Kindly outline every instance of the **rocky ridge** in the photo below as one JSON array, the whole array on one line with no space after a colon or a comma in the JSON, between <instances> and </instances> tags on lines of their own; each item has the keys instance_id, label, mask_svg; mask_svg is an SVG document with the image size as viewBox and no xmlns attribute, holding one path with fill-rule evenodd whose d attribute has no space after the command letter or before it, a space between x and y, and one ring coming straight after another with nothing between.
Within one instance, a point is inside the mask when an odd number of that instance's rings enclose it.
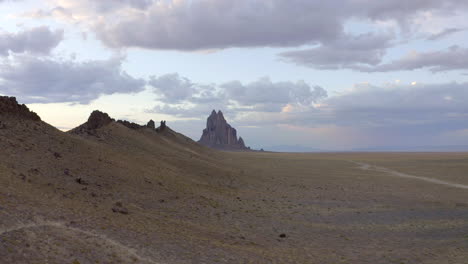
<instances>
[{"instance_id":1,"label":"rocky ridge","mask_svg":"<svg viewBox=\"0 0 468 264\"><path fill-rule=\"evenodd\" d=\"M157 132L162 131L166 126L165 121L161 121L161 126L158 128L155 127L155 121L151 120L145 125L140 125L136 123L125 120L116 120L112 118L106 113L102 112L98 110L94 110L91 114L86 122L79 126L69 131L74 134L85 134L94 135L97 129L105 126L111 124L109 123L115 122L133 130L148 128Z\"/></svg>"}]
</instances>

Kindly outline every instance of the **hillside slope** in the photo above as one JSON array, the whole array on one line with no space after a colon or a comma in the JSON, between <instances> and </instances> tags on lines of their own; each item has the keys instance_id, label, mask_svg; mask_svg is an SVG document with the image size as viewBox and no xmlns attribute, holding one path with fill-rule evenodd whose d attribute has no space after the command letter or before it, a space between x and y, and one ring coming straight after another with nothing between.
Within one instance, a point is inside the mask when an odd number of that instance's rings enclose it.
<instances>
[{"instance_id":1,"label":"hillside slope","mask_svg":"<svg viewBox=\"0 0 468 264\"><path fill-rule=\"evenodd\" d=\"M468 256L468 216L467 189L459 187L468 186L468 153L374 153L370 154L350 153L293 154L249 152L222 152L206 148L167 127L144 126L116 121L102 113L67 134L41 121L39 117L14 101L0 98L9 103L0 104L0 263L71 263L297 263L423 263L428 264L465 263ZM456 184L444 185L420 179L435 179Z\"/></svg>"},{"instance_id":2,"label":"hillside slope","mask_svg":"<svg viewBox=\"0 0 468 264\"><path fill-rule=\"evenodd\" d=\"M3 111L0 115L1 124L0 135L1 184L0 191L0 227L4 230L2 234L6 241L21 239L28 247L20 249L7 243L0 247L1 256L10 263L28 263L32 259L48 259L49 263L68 263L71 255L78 260L86 261L104 259L113 262L120 258L125 263L137 255L145 257L146 253L134 253L149 250L146 244L150 240L164 245L156 252L151 253L151 259L168 259L164 251L178 252L181 239L191 235L201 239L207 231L197 225L196 218L214 213L209 208L227 195L234 197L240 183L233 178L237 171L222 164L222 156L173 131L169 127L159 132L150 128L132 129L113 121L88 133L64 133L37 119L30 119L28 114L14 114ZM115 244L108 241L124 241L119 243L135 249L130 253L121 252ZM92 246L104 242L108 251L94 251ZM77 245L66 244L65 240L77 240ZM145 234L138 239L135 234ZM57 223L51 226L43 223ZM88 236L88 232L97 236ZM23 226L27 228L14 229ZM107 253L110 257L102 256ZM42 239L37 238L45 234Z\"/></svg>"}]
</instances>

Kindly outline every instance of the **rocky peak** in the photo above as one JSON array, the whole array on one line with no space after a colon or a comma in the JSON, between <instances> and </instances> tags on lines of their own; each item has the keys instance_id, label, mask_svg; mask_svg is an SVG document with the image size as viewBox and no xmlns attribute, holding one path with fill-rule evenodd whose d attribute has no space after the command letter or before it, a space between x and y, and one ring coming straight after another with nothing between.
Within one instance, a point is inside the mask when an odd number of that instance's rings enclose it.
<instances>
[{"instance_id":1,"label":"rocky peak","mask_svg":"<svg viewBox=\"0 0 468 264\"><path fill-rule=\"evenodd\" d=\"M166 128L167 127L165 119L164 121L163 119L160 123L160 125L158 129L157 127L157 131L160 132L164 131Z\"/></svg>"},{"instance_id":2,"label":"rocky peak","mask_svg":"<svg viewBox=\"0 0 468 264\"><path fill-rule=\"evenodd\" d=\"M97 129L102 127L114 121L114 119L113 119L106 113L101 112L101 111L96 110L92 112L86 124L88 129Z\"/></svg>"},{"instance_id":3,"label":"rocky peak","mask_svg":"<svg viewBox=\"0 0 468 264\"><path fill-rule=\"evenodd\" d=\"M203 131L202 137L200 138L199 143L206 146L218 149L233 150L242 150L246 149L244 142L242 138L238 139L236 129L230 126L225 119L223 113L219 110L217 113L214 109L208 118L206 127Z\"/></svg>"},{"instance_id":4,"label":"rocky peak","mask_svg":"<svg viewBox=\"0 0 468 264\"><path fill-rule=\"evenodd\" d=\"M91 114L88 119L87 122L69 131L72 133L77 134L85 134L94 135L96 130L109 124L115 121L116 120L112 119L107 113L100 112L102 111L94 110Z\"/></svg>"},{"instance_id":5,"label":"rocky peak","mask_svg":"<svg viewBox=\"0 0 468 264\"><path fill-rule=\"evenodd\" d=\"M28 107L26 105L22 104L18 104L18 103L15 97L0 96L0 115L4 114L35 121L39 121L41 120L39 116L34 112L30 111Z\"/></svg>"},{"instance_id":6,"label":"rocky peak","mask_svg":"<svg viewBox=\"0 0 468 264\"><path fill-rule=\"evenodd\" d=\"M243 148L246 148L245 143L242 137L239 137L238 144L240 146Z\"/></svg>"},{"instance_id":7,"label":"rocky peak","mask_svg":"<svg viewBox=\"0 0 468 264\"><path fill-rule=\"evenodd\" d=\"M156 123L152 120L151 120L147 123L146 127L152 129L156 129L155 124Z\"/></svg>"}]
</instances>

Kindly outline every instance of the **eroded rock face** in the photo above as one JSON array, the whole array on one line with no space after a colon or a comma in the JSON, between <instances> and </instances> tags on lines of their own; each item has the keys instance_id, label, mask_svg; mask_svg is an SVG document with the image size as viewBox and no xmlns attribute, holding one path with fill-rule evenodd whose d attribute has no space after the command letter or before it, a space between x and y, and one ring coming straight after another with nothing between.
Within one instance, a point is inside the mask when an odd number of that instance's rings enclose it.
<instances>
[{"instance_id":1,"label":"eroded rock face","mask_svg":"<svg viewBox=\"0 0 468 264\"><path fill-rule=\"evenodd\" d=\"M106 125L114 121L110 116L106 113L101 112L101 111L96 110L92 112L86 124L88 129L97 129Z\"/></svg>"},{"instance_id":2,"label":"eroded rock face","mask_svg":"<svg viewBox=\"0 0 468 264\"><path fill-rule=\"evenodd\" d=\"M228 124L224 117L223 113L220 111L216 112L214 109L211 114L207 120L207 127L203 131L202 136L198 142L203 145L214 148L218 149L231 150L247 150L243 138L237 138L237 131Z\"/></svg>"},{"instance_id":3,"label":"eroded rock face","mask_svg":"<svg viewBox=\"0 0 468 264\"><path fill-rule=\"evenodd\" d=\"M156 123L152 120L151 120L147 123L146 127L152 129L156 129L155 124Z\"/></svg>"},{"instance_id":4,"label":"eroded rock face","mask_svg":"<svg viewBox=\"0 0 468 264\"><path fill-rule=\"evenodd\" d=\"M118 120L117 122L127 127L128 128L133 129L137 129L142 128L142 126L135 123L124 120Z\"/></svg>"},{"instance_id":5,"label":"eroded rock face","mask_svg":"<svg viewBox=\"0 0 468 264\"><path fill-rule=\"evenodd\" d=\"M115 121L116 120L112 119L107 113L100 112L102 111L94 110L91 114L88 119L87 122L71 130L70 132L76 134L85 134L94 135L96 130L109 124Z\"/></svg>"},{"instance_id":6,"label":"eroded rock face","mask_svg":"<svg viewBox=\"0 0 468 264\"><path fill-rule=\"evenodd\" d=\"M22 104L18 104L18 103L15 97L0 96L0 115L4 114L7 115L15 116L15 117L27 119L35 121L39 121L41 120L39 116L34 112L30 111L28 107L26 105Z\"/></svg>"}]
</instances>

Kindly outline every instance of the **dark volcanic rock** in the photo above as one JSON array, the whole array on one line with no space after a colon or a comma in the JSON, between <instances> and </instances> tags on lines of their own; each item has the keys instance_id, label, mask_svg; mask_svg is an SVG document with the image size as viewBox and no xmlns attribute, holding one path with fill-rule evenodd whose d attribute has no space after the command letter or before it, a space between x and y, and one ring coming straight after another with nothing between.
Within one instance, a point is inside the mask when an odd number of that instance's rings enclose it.
<instances>
[{"instance_id":1,"label":"dark volcanic rock","mask_svg":"<svg viewBox=\"0 0 468 264\"><path fill-rule=\"evenodd\" d=\"M202 136L198 142L203 145L213 148L227 150L247 150L243 138L237 138L237 131L228 124L224 117L222 112L213 110L211 114L207 120L207 127L203 131Z\"/></svg>"},{"instance_id":2,"label":"dark volcanic rock","mask_svg":"<svg viewBox=\"0 0 468 264\"><path fill-rule=\"evenodd\" d=\"M39 121L41 120L39 116L35 113L29 110L27 106L23 104L19 105L15 97L0 96L0 115L4 114L35 121Z\"/></svg>"},{"instance_id":3,"label":"dark volcanic rock","mask_svg":"<svg viewBox=\"0 0 468 264\"><path fill-rule=\"evenodd\" d=\"M112 119L107 113L100 112L102 111L94 110L91 114L88 119L87 122L71 130L70 132L76 134L89 134L93 135L94 134L95 130L105 126L115 121L116 120Z\"/></svg>"},{"instance_id":4,"label":"dark volcanic rock","mask_svg":"<svg viewBox=\"0 0 468 264\"><path fill-rule=\"evenodd\" d=\"M240 146L243 148L246 148L245 143L242 137L239 137L238 144Z\"/></svg>"},{"instance_id":5,"label":"dark volcanic rock","mask_svg":"<svg viewBox=\"0 0 468 264\"><path fill-rule=\"evenodd\" d=\"M151 120L147 123L146 127L152 129L156 129L155 124L156 123L152 120Z\"/></svg>"},{"instance_id":6,"label":"dark volcanic rock","mask_svg":"<svg viewBox=\"0 0 468 264\"><path fill-rule=\"evenodd\" d=\"M161 120L163 121L160 122L160 126L156 129L158 133L159 132L162 132L167 128L166 121Z\"/></svg>"},{"instance_id":7,"label":"dark volcanic rock","mask_svg":"<svg viewBox=\"0 0 468 264\"><path fill-rule=\"evenodd\" d=\"M88 129L97 129L109 124L110 123L114 121L107 113L104 113L97 110L96 110L92 112L86 124Z\"/></svg>"},{"instance_id":8,"label":"dark volcanic rock","mask_svg":"<svg viewBox=\"0 0 468 264\"><path fill-rule=\"evenodd\" d=\"M121 202L117 202L116 204L115 202L115 205L112 209L112 210L114 213L118 213L125 214L125 215L129 214L129 212L127 208L123 207L123 204Z\"/></svg>"},{"instance_id":9,"label":"dark volcanic rock","mask_svg":"<svg viewBox=\"0 0 468 264\"><path fill-rule=\"evenodd\" d=\"M117 122L131 129L137 129L142 128L142 126L135 123L124 120L118 120Z\"/></svg>"}]
</instances>

